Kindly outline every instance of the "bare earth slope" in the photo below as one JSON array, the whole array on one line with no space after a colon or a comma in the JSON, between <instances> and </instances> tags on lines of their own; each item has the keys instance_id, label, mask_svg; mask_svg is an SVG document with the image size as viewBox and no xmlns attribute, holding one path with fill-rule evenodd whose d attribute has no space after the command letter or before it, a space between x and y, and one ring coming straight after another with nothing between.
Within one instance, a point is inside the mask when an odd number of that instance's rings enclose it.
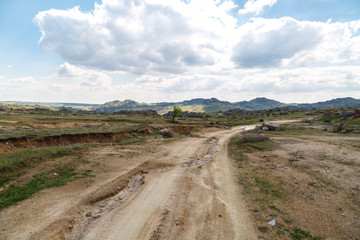
<instances>
[{"instance_id":1,"label":"bare earth slope","mask_svg":"<svg viewBox=\"0 0 360 240\"><path fill-rule=\"evenodd\" d=\"M168 144L162 144L158 141L132 146L112 146L91 150L84 156L85 160L98 165L94 182L90 184L83 179L76 180L63 187L45 190L37 194L32 198L21 202L0 212L1 239L165 239L257 239L255 232L246 212L241 190L232 169L232 162L227 156L227 143L230 136L242 130L242 128L205 133L198 137L192 137Z\"/></svg>"}]
</instances>

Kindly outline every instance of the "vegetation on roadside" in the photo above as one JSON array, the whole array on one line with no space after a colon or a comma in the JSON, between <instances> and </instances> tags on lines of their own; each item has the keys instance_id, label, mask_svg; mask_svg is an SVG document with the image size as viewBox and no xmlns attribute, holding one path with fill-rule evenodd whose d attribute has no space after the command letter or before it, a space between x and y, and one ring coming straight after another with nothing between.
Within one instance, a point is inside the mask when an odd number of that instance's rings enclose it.
<instances>
[{"instance_id":1,"label":"vegetation on roadside","mask_svg":"<svg viewBox=\"0 0 360 240\"><path fill-rule=\"evenodd\" d=\"M16 203L19 201L26 199L30 197L37 192L47 188L58 187L62 186L78 178L93 176L91 170L87 170L80 172L76 172L74 168L70 167L66 167L64 168L58 168L48 172L43 172L33 175L33 179L24 186L12 184L6 189L0 193L0 210L5 207L7 207Z\"/></svg>"},{"instance_id":2,"label":"vegetation on roadside","mask_svg":"<svg viewBox=\"0 0 360 240\"><path fill-rule=\"evenodd\" d=\"M3 155L0 155L0 187L1 187L8 182L16 178L25 173L28 169L33 168L43 162L62 157L68 155L81 152L86 149L81 145L72 145L70 146L60 146L39 148L23 150Z\"/></svg>"},{"instance_id":3,"label":"vegetation on roadside","mask_svg":"<svg viewBox=\"0 0 360 240\"><path fill-rule=\"evenodd\" d=\"M270 173L276 168L271 159L277 157L272 152L278 148L278 144L254 131L238 136L231 138L229 142L228 154L235 162L238 168L239 182L243 188L243 193L251 204L251 211L260 234L265 235L270 238L300 240L304 239L315 240L325 239L314 235L309 232L302 229L282 205L287 201L289 192L285 189L283 179L273 175ZM254 154L261 157L261 163L255 163ZM267 223L273 219L276 219L276 226L271 226ZM295 133L295 130L285 130L280 134L289 133Z\"/></svg>"},{"instance_id":4,"label":"vegetation on roadside","mask_svg":"<svg viewBox=\"0 0 360 240\"><path fill-rule=\"evenodd\" d=\"M62 146L38 148L18 151L0 156L0 209L14 204L31 196L35 193L46 188L57 187L64 185L69 182L78 178L93 176L91 170L86 170L79 172L76 171L76 167L79 162L83 162L79 154L87 148L83 145L72 145L70 146ZM19 179L32 169L45 162L51 161L69 155L74 156L73 160L64 165L56 163L53 164L53 169L49 171L37 173L33 175L31 180L27 180L24 182L18 182Z\"/></svg>"}]
</instances>

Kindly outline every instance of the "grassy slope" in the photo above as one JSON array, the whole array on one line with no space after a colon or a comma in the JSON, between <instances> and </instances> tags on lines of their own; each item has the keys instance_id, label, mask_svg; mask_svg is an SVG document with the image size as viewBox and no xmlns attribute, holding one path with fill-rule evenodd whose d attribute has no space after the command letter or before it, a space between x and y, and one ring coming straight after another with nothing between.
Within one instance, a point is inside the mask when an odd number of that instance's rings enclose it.
<instances>
[{"instance_id":1,"label":"grassy slope","mask_svg":"<svg viewBox=\"0 0 360 240\"><path fill-rule=\"evenodd\" d=\"M69 182L78 178L91 176L91 170L87 170L80 173L76 171L76 158L68 164L64 166L58 165L49 171L45 172L41 172L34 174L32 180L23 185L19 185L11 182L17 179L28 171L45 162L60 158L64 156L77 154L85 150L84 146L77 145L72 146L62 147L52 147L42 148L23 150L0 156L0 188L4 188L0 193L0 209L14 204L19 201L27 198L31 196L35 193L46 188L57 187L64 185ZM7 184L11 184L8 187Z\"/></svg>"}]
</instances>

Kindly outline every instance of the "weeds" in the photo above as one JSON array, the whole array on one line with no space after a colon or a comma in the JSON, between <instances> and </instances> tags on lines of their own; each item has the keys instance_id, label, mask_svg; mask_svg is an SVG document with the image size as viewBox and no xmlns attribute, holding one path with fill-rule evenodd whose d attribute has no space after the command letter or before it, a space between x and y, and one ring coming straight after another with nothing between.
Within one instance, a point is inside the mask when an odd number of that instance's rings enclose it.
<instances>
[{"instance_id":1,"label":"weeds","mask_svg":"<svg viewBox=\"0 0 360 240\"><path fill-rule=\"evenodd\" d=\"M53 159L58 158L78 152L84 151L84 147L80 145L72 145L74 146L58 147L51 147L31 149L24 150L15 152L0 156L0 187L11 180L21 175L28 169L34 167L43 162Z\"/></svg>"},{"instance_id":2,"label":"weeds","mask_svg":"<svg viewBox=\"0 0 360 240\"><path fill-rule=\"evenodd\" d=\"M62 186L75 179L94 176L91 170L86 170L80 173L75 172L74 168L61 168L55 169L49 172L44 172L33 175L33 179L28 183L24 186L19 186L12 184L7 189L0 193L0 209L13 205L19 201L26 199L30 197L37 192L47 188L58 187Z\"/></svg>"},{"instance_id":3,"label":"weeds","mask_svg":"<svg viewBox=\"0 0 360 240\"><path fill-rule=\"evenodd\" d=\"M317 236L312 236L310 233L299 228L293 228L291 232L290 233L291 238L292 236L292 240L300 240L304 239L315 240L321 240L325 238Z\"/></svg>"},{"instance_id":4,"label":"weeds","mask_svg":"<svg viewBox=\"0 0 360 240\"><path fill-rule=\"evenodd\" d=\"M286 189L284 187L285 181L280 177L269 174L265 169L271 169L274 165L264 160L275 158L278 156L270 153L278 146L272 141L267 139L263 139L259 141L251 141L253 139L258 137L251 137L249 141L243 141L248 138L235 137L230 140L228 148L228 153L230 157L236 161L238 167L240 166L241 177L238 184L242 184L243 192L253 203L255 217L259 224L257 230L263 235L270 239L275 236L280 239L303 240L301 239L319 240L324 238L311 235L309 232L299 229L296 225L289 217L290 213L288 213L283 205L285 203ZM274 228L262 225L272 219L276 219L277 224ZM254 163L255 159L259 159L256 165ZM288 227L294 225L293 229ZM260 152L267 152L260 154ZM254 155L249 156L250 153Z\"/></svg>"},{"instance_id":5,"label":"weeds","mask_svg":"<svg viewBox=\"0 0 360 240\"><path fill-rule=\"evenodd\" d=\"M269 205L268 207L273 210L277 211L279 213L283 213L281 210L274 205Z\"/></svg>"},{"instance_id":6,"label":"weeds","mask_svg":"<svg viewBox=\"0 0 360 240\"><path fill-rule=\"evenodd\" d=\"M269 195L275 198L281 199L283 197L280 189L274 187L268 180L263 177L255 176L254 179L258 187L259 185L261 192L267 195Z\"/></svg>"}]
</instances>

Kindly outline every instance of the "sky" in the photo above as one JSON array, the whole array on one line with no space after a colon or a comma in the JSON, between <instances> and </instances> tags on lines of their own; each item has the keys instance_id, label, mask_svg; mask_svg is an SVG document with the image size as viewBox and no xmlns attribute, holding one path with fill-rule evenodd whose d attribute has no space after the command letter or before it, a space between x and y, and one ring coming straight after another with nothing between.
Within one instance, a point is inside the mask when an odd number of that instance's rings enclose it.
<instances>
[{"instance_id":1,"label":"sky","mask_svg":"<svg viewBox=\"0 0 360 240\"><path fill-rule=\"evenodd\" d=\"M258 97L265 97L288 103L305 103L322 101L342 97L360 98L360 0L96 0L70 0L54 1L0 0L0 101L24 101L102 103L114 100L131 99L140 102L180 101L195 98L213 98L234 102L252 99Z\"/></svg>"}]
</instances>

